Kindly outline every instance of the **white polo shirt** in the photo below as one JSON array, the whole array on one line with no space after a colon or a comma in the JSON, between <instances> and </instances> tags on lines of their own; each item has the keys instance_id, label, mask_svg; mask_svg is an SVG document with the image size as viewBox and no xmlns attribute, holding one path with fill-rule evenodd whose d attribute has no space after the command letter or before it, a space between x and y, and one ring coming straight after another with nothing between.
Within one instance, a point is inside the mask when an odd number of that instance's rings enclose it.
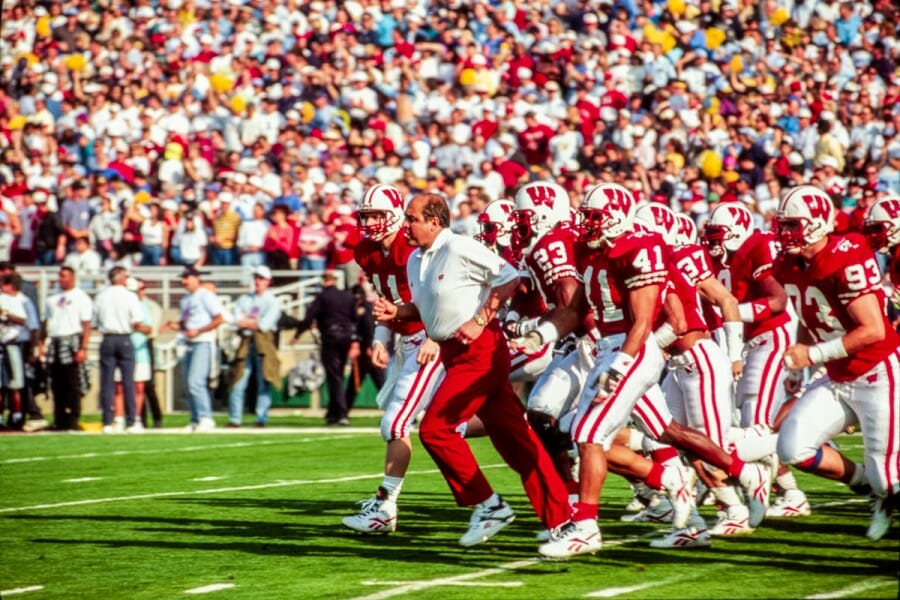
<instances>
[{"instance_id":1,"label":"white polo shirt","mask_svg":"<svg viewBox=\"0 0 900 600\"><path fill-rule=\"evenodd\" d=\"M46 302L44 310L43 318L46 323L48 337L55 337L82 334L82 322L91 321L93 306L91 298L81 289L77 287L67 291L61 291L49 297Z\"/></svg>"},{"instance_id":2,"label":"white polo shirt","mask_svg":"<svg viewBox=\"0 0 900 600\"><path fill-rule=\"evenodd\" d=\"M131 334L135 323L143 323L143 310L139 299L135 293L128 290L123 285L111 285L100 292L97 296L94 303L93 324L100 332L107 334Z\"/></svg>"},{"instance_id":3,"label":"white polo shirt","mask_svg":"<svg viewBox=\"0 0 900 600\"><path fill-rule=\"evenodd\" d=\"M407 273L413 301L419 312L429 337L437 342L447 340L465 322L472 319L485 302L491 289L513 281L518 277L518 272L513 266L478 242L471 238L452 233L448 228L441 232L427 251L418 249L410 255L407 265Z\"/></svg>"}]
</instances>

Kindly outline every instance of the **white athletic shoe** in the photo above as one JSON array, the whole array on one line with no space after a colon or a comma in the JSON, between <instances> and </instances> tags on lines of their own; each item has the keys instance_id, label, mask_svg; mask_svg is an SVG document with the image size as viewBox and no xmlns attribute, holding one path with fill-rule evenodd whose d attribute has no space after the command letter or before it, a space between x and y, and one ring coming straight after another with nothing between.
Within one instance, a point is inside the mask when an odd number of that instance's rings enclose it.
<instances>
[{"instance_id":1,"label":"white athletic shoe","mask_svg":"<svg viewBox=\"0 0 900 600\"><path fill-rule=\"evenodd\" d=\"M343 525L353 530L363 533L390 533L396 530L397 512L396 502L373 497L363 502L360 512L355 515L344 517L342 521Z\"/></svg>"},{"instance_id":2,"label":"white athletic shoe","mask_svg":"<svg viewBox=\"0 0 900 600\"><path fill-rule=\"evenodd\" d=\"M23 427L23 431L28 432L33 432L40 431L46 429L50 426L49 422L45 419L41 418L42 419L31 419L27 421Z\"/></svg>"},{"instance_id":3,"label":"white athletic shoe","mask_svg":"<svg viewBox=\"0 0 900 600\"><path fill-rule=\"evenodd\" d=\"M675 529L684 529L694 507L694 488L696 480L696 474L692 468L686 466L678 465L664 468L661 480L663 485L668 493L673 510L672 524Z\"/></svg>"},{"instance_id":4,"label":"white athletic shoe","mask_svg":"<svg viewBox=\"0 0 900 600\"><path fill-rule=\"evenodd\" d=\"M668 497L659 495L655 495L651 500L649 505L643 510L635 514L626 514L621 516L620 520L624 522L672 523L674 513L672 505Z\"/></svg>"},{"instance_id":5,"label":"white athletic shoe","mask_svg":"<svg viewBox=\"0 0 900 600\"><path fill-rule=\"evenodd\" d=\"M140 434L145 432L145 429L141 421L137 421L126 428L125 433L133 433Z\"/></svg>"},{"instance_id":6,"label":"white athletic shoe","mask_svg":"<svg viewBox=\"0 0 900 600\"><path fill-rule=\"evenodd\" d=\"M804 516L809 516L811 513L811 508L805 493L798 489L793 490L785 490L783 494L777 495L774 502L768 509L766 513L766 518L790 518Z\"/></svg>"},{"instance_id":7,"label":"white athletic shoe","mask_svg":"<svg viewBox=\"0 0 900 600\"><path fill-rule=\"evenodd\" d=\"M749 526L753 528L758 527L765 517L769 504L769 496L771 488L771 480L769 470L760 463L746 463L739 476L740 483L745 495L749 510Z\"/></svg>"},{"instance_id":8,"label":"white athletic shoe","mask_svg":"<svg viewBox=\"0 0 900 600\"><path fill-rule=\"evenodd\" d=\"M594 554L602 548L602 539L596 519L586 519L576 522L570 521L558 527L551 531L550 540L539 547L538 552L544 557L556 559L563 559L582 554Z\"/></svg>"},{"instance_id":9,"label":"white athletic shoe","mask_svg":"<svg viewBox=\"0 0 900 600\"><path fill-rule=\"evenodd\" d=\"M196 425L193 430L195 432L211 432L216 428L216 424L214 420L210 417L201 417Z\"/></svg>"},{"instance_id":10,"label":"white athletic shoe","mask_svg":"<svg viewBox=\"0 0 900 600\"><path fill-rule=\"evenodd\" d=\"M462 546L474 546L487 540L515 520L515 514L509 504L501 499L498 505L492 506L476 506L470 519L469 528L459 541Z\"/></svg>"},{"instance_id":11,"label":"white athletic shoe","mask_svg":"<svg viewBox=\"0 0 900 600\"><path fill-rule=\"evenodd\" d=\"M718 511L718 519L716 523L709 531L710 535L715 536L723 536L746 535L751 534L755 531L749 524L749 511L747 507L742 505L734 505L723 511Z\"/></svg>"},{"instance_id":12,"label":"white athletic shoe","mask_svg":"<svg viewBox=\"0 0 900 600\"><path fill-rule=\"evenodd\" d=\"M871 499L872 515L869 527L866 534L867 538L873 541L877 541L884 537L890 529L892 514L891 498L873 496Z\"/></svg>"},{"instance_id":13,"label":"white athletic shoe","mask_svg":"<svg viewBox=\"0 0 900 600\"><path fill-rule=\"evenodd\" d=\"M711 537L708 529L684 528L686 529L673 530L663 538L652 540L650 546L656 548L688 548L707 547L711 545Z\"/></svg>"},{"instance_id":14,"label":"white athletic shoe","mask_svg":"<svg viewBox=\"0 0 900 600\"><path fill-rule=\"evenodd\" d=\"M115 426L110 424L111 425L103 425L102 428L102 433L107 434L112 434L119 433Z\"/></svg>"}]
</instances>

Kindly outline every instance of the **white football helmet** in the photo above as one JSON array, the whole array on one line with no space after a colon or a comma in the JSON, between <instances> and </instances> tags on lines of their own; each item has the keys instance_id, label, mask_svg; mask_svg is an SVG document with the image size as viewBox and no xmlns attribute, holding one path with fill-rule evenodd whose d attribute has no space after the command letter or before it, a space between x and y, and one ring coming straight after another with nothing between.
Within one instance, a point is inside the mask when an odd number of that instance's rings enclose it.
<instances>
[{"instance_id":1,"label":"white football helmet","mask_svg":"<svg viewBox=\"0 0 900 600\"><path fill-rule=\"evenodd\" d=\"M721 203L713 210L705 226L701 241L708 249L711 256L718 257L723 257L728 253L733 253L738 250L754 231L752 212L739 202L733 201Z\"/></svg>"},{"instance_id":2,"label":"white football helmet","mask_svg":"<svg viewBox=\"0 0 900 600\"><path fill-rule=\"evenodd\" d=\"M402 193L391 185L379 184L368 189L361 200L358 209L358 217L359 227L364 237L374 241L379 241L399 231L405 220L404 210L405 202Z\"/></svg>"},{"instance_id":3,"label":"white football helmet","mask_svg":"<svg viewBox=\"0 0 900 600\"><path fill-rule=\"evenodd\" d=\"M698 239L698 233L696 225L693 219L686 215L677 212L676 217L677 222L676 237L676 246L683 246L697 243Z\"/></svg>"},{"instance_id":4,"label":"white football helmet","mask_svg":"<svg viewBox=\"0 0 900 600\"><path fill-rule=\"evenodd\" d=\"M666 206L657 202L640 204L637 209L635 216L636 221L641 222L649 226L651 230L655 231L661 234L668 245L673 247L677 245L677 238L678 222L675 213Z\"/></svg>"},{"instance_id":5,"label":"white football helmet","mask_svg":"<svg viewBox=\"0 0 900 600\"><path fill-rule=\"evenodd\" d=\"M900 245L900 195L890 195L880 199L869 208L862 227L862 232L866 235L873 250L883 253L887 253L892 249Z\"/></svg>"},{"instance_id":6,"label":"white football helmet","mask_svg":"<svg viewBox=\"0 0 900 600\"><path fill-rule=\"evenodd\" d=\"M514 247L521 249L528 248L542 236L560 223L567 222L570 217L570 205L568 193L558 184L551 182L531 182L520 188L515 197L515 209L512 216L513 225L512 236L512 243Z\"/></svg>"},{"instance_id":7,"label":"white football helmet","mask_svg":"<svg viewBox=\"0 0 900 600\"><path fill-rule=\"evenodd\" d=\"M475 236L478 241L490 248L498 247L505 248L509 246L511 241L511 217L516 205L509 199L498 199L487 203L477 219L481 232Z\"/></svg>"},{"instance_id":8,"label":"white football helmet","mask_svg":"<svg viewBox=\"0 0 900 600\"><path fill-rule=\"evenodd\" d=\"M637 204L631 192L621 185L613 183L602 183L589 189L585 195L580 207L583 217L581 233L581 239L586 242L589 247L594 248L611 241L633 230L634 226Z\"/></svg>"},{"instance_id":9,"label":"white football helmet","mask_svg":"<svg viewBox=\"0 0 900 600\"><path fill-rule=\"evenodd\" d=\"M775 230L784 251L790 254L797 254L804 248L821 240L834 230L835 208L829 195L820 189L810 185L801 185L788 192L781 201L775 219Z\"/></svg>"}]
</instances>

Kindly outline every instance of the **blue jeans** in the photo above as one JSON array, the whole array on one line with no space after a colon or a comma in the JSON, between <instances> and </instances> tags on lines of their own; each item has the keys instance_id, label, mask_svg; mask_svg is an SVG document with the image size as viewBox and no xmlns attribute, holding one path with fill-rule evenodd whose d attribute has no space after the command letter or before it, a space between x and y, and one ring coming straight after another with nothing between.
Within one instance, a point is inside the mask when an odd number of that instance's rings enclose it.
<instances>
[{"instance_id":1,"label":"blue jeans","mask_svg":"<svg viewBox=\"0 0 900 600\"><path fill-rule=\"evenodd\" d=\"M210 374L212 344L208 342L188 342L186 352L183 358L183 366L185 382L188 394L188 402L192 424L197 424L200 418L212 416L211 402L208 379Z\"/></svg>"},{"instance_id":2,"label":"blue jeans","mask_svg":"<svg viewBox=\"0 0 900 600\"><path fill-rule=\"evenodd\" d=\"M326 259L322 258L313 258L301 257L299 264L299 270L320 271L324 271L327 263Z\"/></svg>"},{"instance_id":3,"label":"blue jeans","mask_svg":"<svg viewBox=\"0 0 900 600\"><path fill-rule=\"evenodd\" d=\"M248 252L241 255L241 264L243 267L252 269L258 266L265 265L265 254L262 252Z\"/></svg>"},{"instance_id":4,"label":"blue jeans","mask_svg":"<svg viewBox=\"0 0 900 600\"><path fill-rule=\"evenodd\" d=\"M215 247L212 256L212 261L213 265L222 266L231 266L236 264L235 255L236 257L236 252L235 248L223 248Z\"/></svg>"},{"instance_id":5,"label":"blue jeans","mask_svg":"<svg viewBox=\"0 0 900 600\"><path fill-rule=\"evenodd\" d=\"M269 385L263 377L262 360L256 350L255 345L251 342L249 351L241 378L234 385L229 396L229 422L241 425L244 406L245 393L251 376L251 371L256 383L257 394L256 403L256 422L264 424L267 422L268 412L271 405L271 399L269 391Z\"/></svg>"},{"instance_id":6,"label":"blue jeans","mask_svg":"<svg viewBox=\"0 0 900 600\"><path fill-rule=\"evenodd\" d=\"M162 246L153 246L141 245L141 260L140 264L143 266L152 265L159 265L162 257Z\"/></svg>"},{"instance_id":7,"label":"blue jeans","mask_svg":"<svg viewBox=\"0 0 900 600\"><path fill-rule=\"evenodd\" d=\"M35 262L37 265L50 266L57 264L55 256L55 249L50 249L37 253Z\"/></svg>"}]
</instances>

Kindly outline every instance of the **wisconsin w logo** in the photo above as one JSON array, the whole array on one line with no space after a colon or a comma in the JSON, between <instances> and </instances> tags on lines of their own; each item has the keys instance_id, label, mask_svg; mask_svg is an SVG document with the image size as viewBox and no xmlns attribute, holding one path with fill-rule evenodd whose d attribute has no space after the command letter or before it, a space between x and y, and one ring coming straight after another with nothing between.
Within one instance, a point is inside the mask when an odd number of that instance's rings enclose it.
<instances>
[{"instance_id":1,"label":"wisconsin w logo","mask_svg":"<svg viewBox=\"0 0 900 600\"><path fill-rule=\"evenodd\" d=\"M729 213L731 214L733 223L737 226L747 229L751 229L752 218L749 211L733 207L729 207Z\"/></svg>"},{"instance_id":2,"label":"wisconsin w logo","mask_svg":"<svg viewBox=\"0 0 900 600\"><path fill-rule=\"evenodd\" d=\"M534 205L552 208L556 197L556 191L552 188L548 186L533 186L525 188L529 197Z\"/></svg>"},{"instance_id":3,"label":"wisconsin w logo","mask_svg":"<svg viewBox=\"0 0 900 600\"><path fill-rule=\"evenodd\" d=\"M829 199L823 197L818 195L809 195L802 197L807 206L811 217L824 220L828 220L830 213L830 207L831 203Z\"/></svg>"},{"instance_id":4,"label":"wisconsin w logo","mask_svg":"<svg viewBox=\"0 0 900 600\"><path fill-rule=\"evenodd\" d=\"M403 209L404 205L403 198L399 191L393 188L387 188L383 190L383 194L389 199L393 207L399 209Z\"/></svg>"},{"instance_id":5,"label":"wisconsin w logo","mask_svg":"<svg viewBox=\"0 0 900 600\"><path fill-rule=\"evenodd\" d=\"M895 199L891 199L880 202L880 207L884 209L890 217L892 219L898 219L900 216L900 200Z\"/></svg>"},{"instance_id":6,"label":"wisconsin w logo","mask_svg":"<svg viewBox=\"0 0 900 600\"><path fill-rule=\"evenodd\" d=\"M672 213L654 206L651 206L651 210L655 222L667 231L671 231L674 225L675 218Z\"/></svg>"}]
</instances>

